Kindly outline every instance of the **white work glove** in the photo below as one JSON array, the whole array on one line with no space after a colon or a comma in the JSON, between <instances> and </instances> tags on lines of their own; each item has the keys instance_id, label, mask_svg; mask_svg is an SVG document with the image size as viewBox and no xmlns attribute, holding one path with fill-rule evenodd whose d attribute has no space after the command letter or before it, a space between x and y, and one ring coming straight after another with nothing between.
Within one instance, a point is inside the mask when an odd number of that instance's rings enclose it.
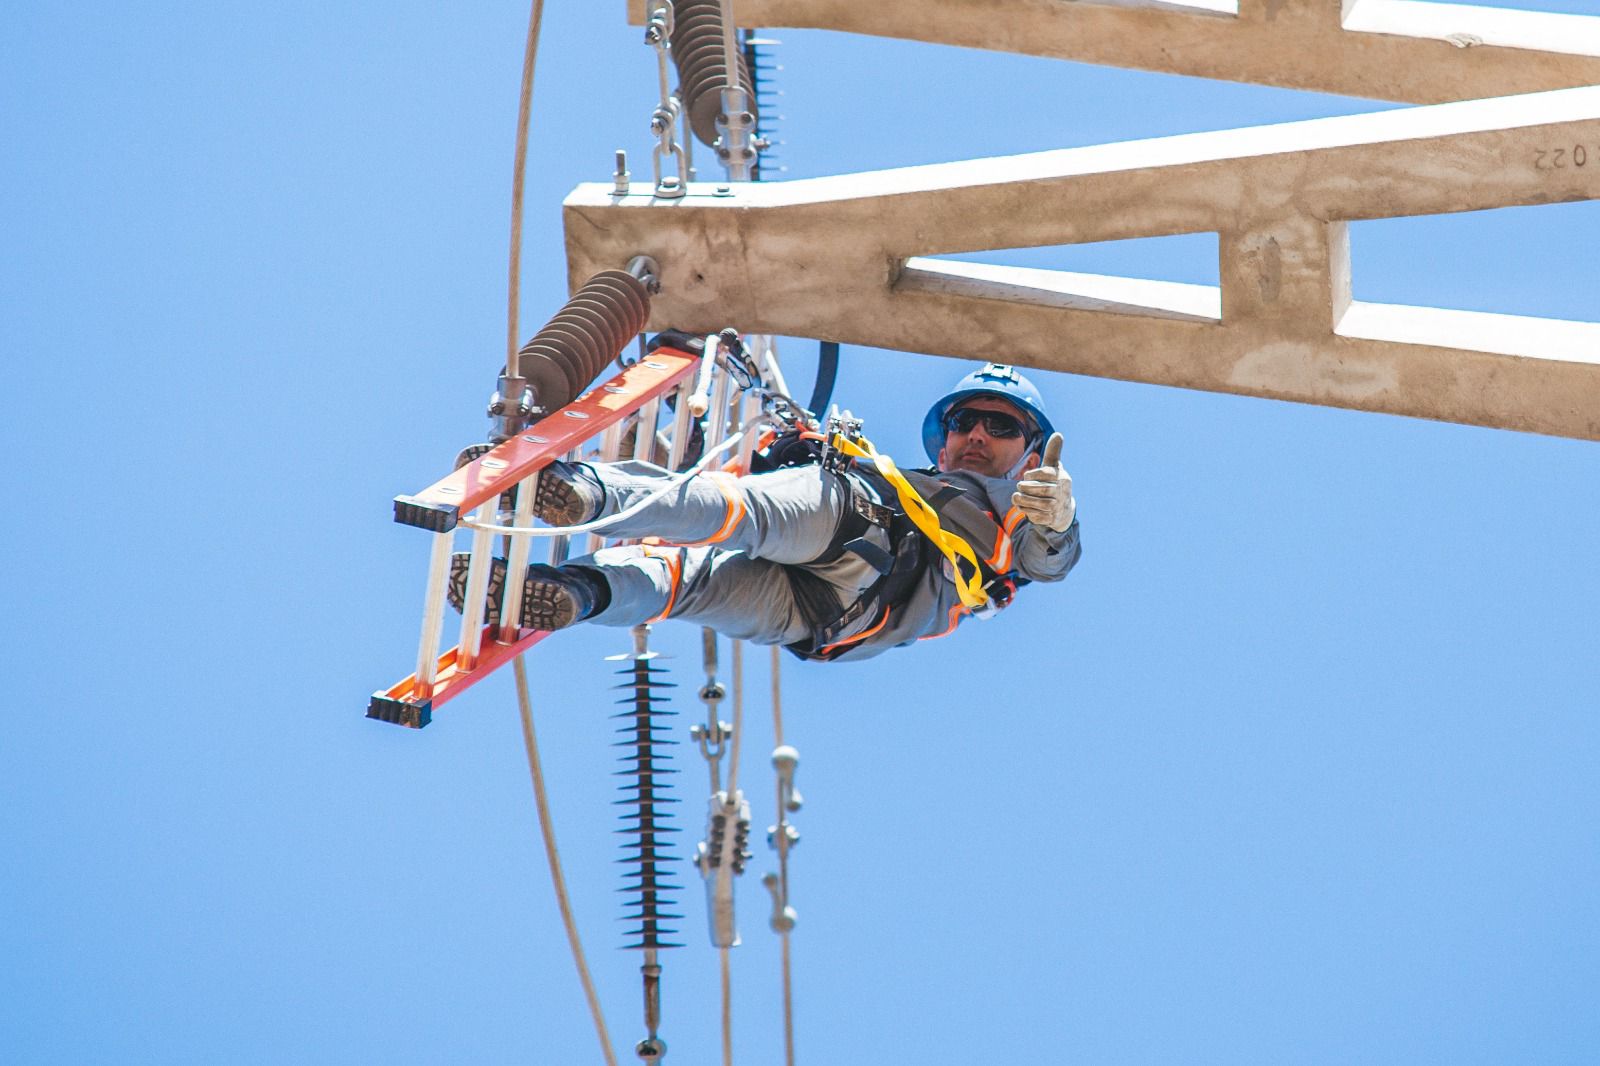
<instances>
[{"instance_id":1,"label":"white work glove","mask_svg":"<svg viewBox=\"0 0 1600 1066\"><path fill-rule=\"evenodd\" d=\"M1075 516L1076 504L1072 492L1072 478L1060 465L1060 455L1063 443L1062 435L1058 432L1052 434L1046 445L1040 467L1024 471L1011 501L1033 524L1058 532L1063 532L1069 528Z\"/></svg>"}]
</instances>

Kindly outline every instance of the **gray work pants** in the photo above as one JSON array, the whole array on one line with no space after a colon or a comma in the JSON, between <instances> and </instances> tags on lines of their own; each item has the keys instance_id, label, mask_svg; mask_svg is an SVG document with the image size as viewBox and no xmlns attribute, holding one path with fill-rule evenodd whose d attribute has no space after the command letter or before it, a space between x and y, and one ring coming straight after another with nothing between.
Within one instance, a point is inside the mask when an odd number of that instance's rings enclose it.
<instances>
[{"instance_id":1,"label":"gray work pants","mask_svg":"<svg viewBox=\"0 0 1600 1066\"><path fill-rule=\"evenodd\" d=\"M569 562L601 569L611 589L611 604L589 620L603 625L626 626L667 618L688 620L717 630L728 637L768 644L800 642L811 635L784 569L800 565L830 584L842 605L849 603L879 575L857 555L847 553L829 564L812 564L830 545L849 504L851 488L843 478L815 464L742 477L712 472L693 477L606 532L611 537L656 537L670 545L610 547ZM668 472L649 463L589 464L607 492L600 517L613 516L660 487ZM874 526L866 536L887 550L887 536Z\"/></svg>"}]
</instances>

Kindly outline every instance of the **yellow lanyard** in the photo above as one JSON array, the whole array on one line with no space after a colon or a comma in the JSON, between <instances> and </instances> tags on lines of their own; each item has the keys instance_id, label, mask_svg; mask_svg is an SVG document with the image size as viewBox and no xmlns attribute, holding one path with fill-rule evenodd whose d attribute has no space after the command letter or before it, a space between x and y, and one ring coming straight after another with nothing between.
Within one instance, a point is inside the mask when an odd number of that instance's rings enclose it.
<instances>
[{"instance_id":1,"label":"yellow lanyard","mask_svg":"<svg viewBox=\"0 0 1600 1066\"><path fill-rule=\"evenodd\" d=\"M957 592L964 607L972 611L987 604L989 597L982 583L982 571L976 552L966 540L940 526L937 513L921 496L898 469L890 456L878 453L870 441L863 437L852 440L835 433L830 442L833 448L854 458L870 460L878 471L894 488L904 511L915 525L951 563ZM961 561L967 562L971 577L963 576Z\"/></svg>"}]
</instances>

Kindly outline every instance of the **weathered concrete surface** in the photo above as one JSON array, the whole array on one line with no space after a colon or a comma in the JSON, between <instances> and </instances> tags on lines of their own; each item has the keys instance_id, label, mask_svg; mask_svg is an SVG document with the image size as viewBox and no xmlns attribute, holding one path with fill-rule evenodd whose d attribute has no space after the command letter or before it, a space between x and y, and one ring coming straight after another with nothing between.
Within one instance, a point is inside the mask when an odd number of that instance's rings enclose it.
<instances>
[{"instance_id":1,"label":"weathered concrete surface","mask_svg":"<svg viewBox=\"0 0 1600 1066\"><path fill-rule=\"evenodd\" d=\"M736 0L734 17L742 27L818 28L1067 59L1097 64L1414 103L1433 103L1532 92L1600 83L1600 18L1402 0L966 0ZM630 20L642 25L646 0L627 0Z\"/></svg>"},{"instance_id":2,"label":"weathered concrete surface","mask_svg":"<svg viewBox=\"0 0 1600 1066\"><path fill-rule=\"evenodd\" d=\"M650 327L711 331L733 323L746 331L812 337L893 349L1005 361L1046 369L1600 440L1600 327L1351 304L1346 220L1600 199L1600 91L1599 87L899 170L732 187L725 196L700 183L681 201L654 201L643 183L621 198L606 183L579 186L564 205L571 282L648 253L662 266L663 291L654 303ZM1221 291L1215 296L1125 279L1074 282L1071 275L916 260L919 256L1199 232L1219 233Z\"/></svg>"}]
</instances>

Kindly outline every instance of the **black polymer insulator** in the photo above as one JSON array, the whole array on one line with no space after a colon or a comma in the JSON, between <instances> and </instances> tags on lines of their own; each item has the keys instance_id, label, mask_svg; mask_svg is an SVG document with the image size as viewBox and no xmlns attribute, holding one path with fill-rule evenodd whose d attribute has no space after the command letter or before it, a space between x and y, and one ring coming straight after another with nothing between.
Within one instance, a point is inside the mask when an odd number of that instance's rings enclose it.
<instances>
[{"instance_id":1,"label":"black polymer insulator","mask_svg":"<svg viewBox=\"0 0 1600 1066\"><path fill-rule=\"evenodd\" d=\"M644 283L624 270L604 270L591 277L544 326L519 351L519 373L532 386L536 402L547 414L574 401L642 330L649 317L649 293Z\"/></svg>"},{"instance_id":2,"label":"black polymer insulator","mask_svg":"<svg viewBox=\"0 0 1600 1066\"><path fill-rule=\"evenodd\" d=\"M629 949L652 950L682 946L669 940L678 930L666 924L680 919L667 893L682 887L665 881L670 866L680 861L666 850L667 839L682 831L670 824L673 817L663 808L678 801L667 795L666 776L677 772L665 764L671 759L661 748L673 742L664 739L665 723L659 720L676 714L660 705L667 697L662 691L676 686L662 679L664 671L652 668L648 659L636 659L620 673L628 679L616 688L631 690L631 695L618 701L629 708L613 717L627 720L616 732L625 739L619 745L630 749L620 757L624 767L616 775L630 779L621 788L626 795L618 803L626 807L618 834L626 837L618 863L629 868L622 891L627 894L625 920L639 924L627 931Z\"/></svg>"},{"instance_id":3,"label":"black polymer insulator","mask_svg":"<svg viewBox=\"0 0 1600 1066\"><path fill-rule=\"evenodd\" d=\"M674 6L674 27L671 39L671 52L679 74L678 91L692 131L704 145L713 146L717 139L716 119L722 108L720 93L726 85L726 68L720 0L677 0ZM736 49L739 83L746 91L749 110L756 114L756 96L742 49Z\"/></svg>"}]
</instances>

